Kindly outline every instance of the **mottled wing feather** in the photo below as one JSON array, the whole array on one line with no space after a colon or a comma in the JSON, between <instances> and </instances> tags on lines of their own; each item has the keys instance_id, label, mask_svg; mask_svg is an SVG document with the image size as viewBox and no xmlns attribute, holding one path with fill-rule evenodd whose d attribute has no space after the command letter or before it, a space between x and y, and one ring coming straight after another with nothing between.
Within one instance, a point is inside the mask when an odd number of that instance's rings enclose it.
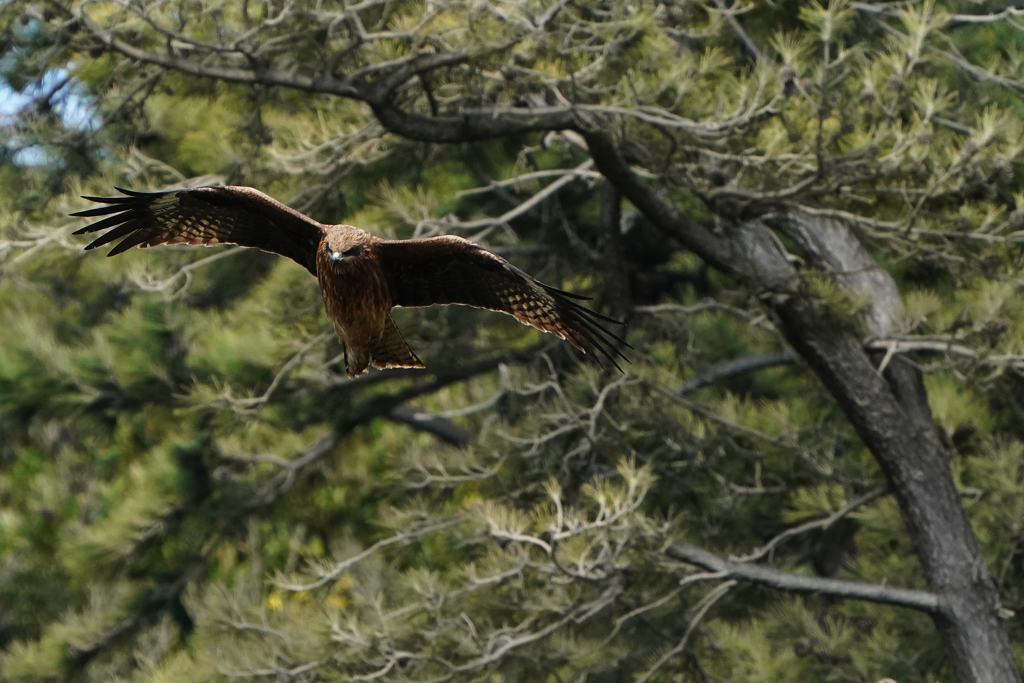
<instances>
[{"instance_id":1,"label":"mottled wing feather","mask_svg":"<svg viewBox=\"0 0 1024 683\"><path fill-rule=\"evenodd\" d=\"M316 275L315 254L324 230L320 224L252 188L244 187L203 187L199 188L156 193L145 193L121 190L125 197L84 197L89 200L109 205L72 214L85 217L109 216L74 232L80 234L108 230L85 248L92 249L124 237L107 255L112 256L136 246L147 247L163 244L180 244L203 245L234 244L257 248L293 259Z\"/></svg>"},{"instance_id":2,"label":"mottled wing feather","mask_svg":"<svg viewBox=\"0 0 1024 683\"><path fill-rule=\"evenodd\" d=\"M572 300L584 298L540 283L499 256L455 235L424 239L380 242L381 264L388 281L394 305L412 307L439 304L461 304L508 313L523 323L565 339L585 353L599 353L615 364L615 356L625 359L614 342L625 344L622 339L603 328L598 321L621 324L586 308Z\"/></svg>"}]
</instances>

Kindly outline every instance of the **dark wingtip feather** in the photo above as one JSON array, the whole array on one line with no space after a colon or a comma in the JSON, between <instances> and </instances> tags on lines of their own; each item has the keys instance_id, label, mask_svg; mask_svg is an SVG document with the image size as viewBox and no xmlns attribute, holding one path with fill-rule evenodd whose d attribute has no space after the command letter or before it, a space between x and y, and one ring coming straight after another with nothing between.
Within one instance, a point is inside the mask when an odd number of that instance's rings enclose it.
<instances>
[{"instance_id":1,"label":"dark wingtip feather","mask_svg":"<svg viewBox=\"0 0 1024 683\"><path fill-rule=\"evenodd\" d=\"M126 210L101 220L90 224L72 234L82 234L100 231L109 228L114 228L124 223L128 223L134 218L133 211ZM115 230L100 237L97 241L102 240L108 241L116 237Z\"/></svg>"},{"instance_id":2,"label":"dark wingtip feather","mask_svg":"<svg viewBox=\"0 0 1024 683\"><path fill-rule=\"evenodd\" d=\"M114 197L83 196L84 199L107 205L71 213L71 216L92 218L102 216L107 217L87 225L73 232L74 235L92 233L111 228L108 232L101 235L86 246L84 250L91 250L109 243L119 238L131 235L142 227L142 219L150 199L164 193L152 193L136 192L119 188L114 188L128 197ZM122 252L138 243L129 237L129 245L123 242L108 253L109 257Z\"/></svg>"},{"instance_id":3,"label":"dark wingtip feather","mask_svg":"<svg viewBox=\"0 0 1024 683\"><path fill-rule=\"evenodd\" d=\"M137 230L137 226L132 226L132 229L128 232L128 236L109 251L107 255L109 257L117 255L145 242L149 239L149 234L143 230Z\"/></svg>"},{"instance_id":4,"label":"dark wingtip feather","mask_svg":"<svg viewBox=\"0 0 1024 683\"><path fill-rule=\"evenodd\" d=\"M121 214L107 219L102 222L107 224L99 227L90 226L90 232L103 229L107 227L112 227L114 228L101 235L88 245L86 248L88 250L105 245L119 238L130 234L137 230L140 226L140 220L130 215Z\"/></svg>"},{"instance_id":5,"label":"dark wingtip feather","mask_svg":"<svg viewBox=\"0 0 1024 683\"><path fill-rule=\"evenodd\" d=\"M72 213L69 215L79 217L92 217L116 213L128 210L126 207L119 205L111 205Z\"/></svg>"},{"instance_id":6,"label":"dark wingtip feather","mask_svg":"<svg viewBox=\"0 0 1024 683\"><path fill-rule=\"evenodd\" d=\"M107 204L113 204L130 202L134 201L134 197L110 197L84 196L81 197L90 201Z\"/></svg>"},{"instance_id":7,"label":"dark wingtip feather","mask_svg":"<svg viewBox=\"0 0 1024 683\"><path fill-rule=\"evenodd\" d=\"M611 338L627 347L632 348L623 338L597 324L594 319L621 325L625 325L625 322L615 320L583 306L573 301L562 301L561 303L566 306L571 317L574 321L578 321L587 326L591 331L596 330L601 334Z\"/></svg>"},{"instance_id":8,"label":"dark wingtip feather","mask_svg":"<svg viewBox=\"0 0 1024 683\"><path fill-rule=\"evenodd\" d=\"M621 337L602 327L592 320L584 316L578 314L573 317L575 322L591 337L609 345L613 347L617 355L628 361L618 348L610 343L613 341L631 349L633 348Z\"/></svg>"},{"instance_id":9,"label":"dark wingtip feather","mask_svg":"<svg viewBox=\"0 0 1024 683\"><path fill-rule=\"evenodd\" d=\"M559 289L545 284L538 281L537 283L551 293L561 295L571 299L580 300L592 300L592 297L590 297Z\"/></svg>"},{"instance_id":10,"label":"dark wingtip feather","mask_svg":"<svg viewBox=\"0 0 1024 683\"><path fill-rule=\"evenodd\" d=\"M617 347L606 339L595 337L589 339L592 349L594 358L603 366L602 357L613 365L620 373L624 372L618 363L617 358L631 365L630 359ZM628 347L633 348L627 344L624 345Z\"/></svg>"},{"instance_id":11,"label":"dark wingtip feather","mask_svg":"<svg viewBox=\"0 0 1024 683\"><path fill-rule=\"evenodd\" d=\"M154 193L150 192L142 192L129 190L114 186L116 187L114 189L128 196L127 198L121 198L122 201L130 201L132 197L141 197L152 196L162 194L166 194L159 192Z\"/></svg>"},{"instance_id":12,"label":"dark wingtip feather","mask_svg":"<svg viewBox=\"0 0 1024 683\"><path fill-rule=\"evenodd\" d=\"M586 348L580 349L591 354L603 368L602 357L613 365L620 373L624 372L618 363L617 358L631 364L629 359L616 344L617 343L630 349L634 348L621 337L598 324L597 320L623 325L626 324L596 312L564 296L562 291L542 284L560 306L562 316L571 328L585 343Z\"/></svg>"},{"instance_id":13,"label":"dark wingtip feather","mask_svg":"<svg viewBox=\"0 0 1024 683\"><path fill-rule=\"evenodd\" d=\"M564 291L550 286L540 282L536 282L554 297L565 297L569 299L584 300L592 300L592 298ZM616 320L581 306L573 301L566 301L565 303L578 308L584 311L589 315L606 322L619 325L625 325L625 322Z\"/></svg>"},{"instance_id":14,"label":"dark wingtip feather","mask_svg":"<svg viewBox=\"0 0 1024 683\"><path fill-rule=\"evenodd\" d=\"M604 368L604 361L610 362L620 373L624 373L621 367L616 360L616 355L630 365L631 361L615 346L606 339L600 338L596 336L588 338L588 342L591 346L592 355L599 364Z\"/></svg>"}]
</instances>

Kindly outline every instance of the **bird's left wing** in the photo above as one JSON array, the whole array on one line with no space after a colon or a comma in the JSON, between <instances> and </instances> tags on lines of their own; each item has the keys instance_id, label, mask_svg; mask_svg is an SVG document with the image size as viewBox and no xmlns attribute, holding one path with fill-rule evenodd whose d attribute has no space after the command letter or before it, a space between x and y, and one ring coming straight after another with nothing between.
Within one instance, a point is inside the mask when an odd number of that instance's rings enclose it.
<instances>
[{"instance_id":1,"label":"bird's left wing","mask_svg":"<svg viewBox=\"0 0 1024 683\"><path fill-rule=\"evenodd\" d=\"M294 260L316 275L316 251L323 233L322 225L253 188L226 186L176 190L167 192L149 193L120 190L125 197L84 197L89 200L110 205L71 214L84 217L109 216L74 232L77 235L111 228L85 248L90 249L104 245L121 237L125 238L109 252L108 257L123 252L135 246L146 247L162 244L183 244L202 245L237 244L279 254Z\"/></svg>"},{"instance_id":2,"label":"bird's left wing","mask_svg":"<svg viewBox=\"0 0 1024 683\"><path fill-rule=\"evenodd\" d=\"M600 353L617 366L615 356L626 360L614 342L625 343L622 339L602 327L597 321L622 324L582 306L572 299L586 299L541 283L498 256L456 235L422 239L377 242L382 268L392 294L392 305L410 307L438 304L460 304L503 312L511 315L521 322L566 340L585 353Z\"/></svg>"}]
</instances>

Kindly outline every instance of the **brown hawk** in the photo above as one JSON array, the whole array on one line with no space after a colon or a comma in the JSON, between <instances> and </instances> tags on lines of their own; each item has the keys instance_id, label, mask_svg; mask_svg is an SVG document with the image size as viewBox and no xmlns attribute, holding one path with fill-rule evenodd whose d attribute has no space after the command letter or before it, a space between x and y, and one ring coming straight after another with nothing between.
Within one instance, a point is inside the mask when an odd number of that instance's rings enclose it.
<instances>
[{"instance_id":1,"label":"brown hawk","mask_svg":"<svg viewBox=\"0 0 1024 683\"><path fill-rule=\"evenodd\" d=\"M521 322L566 340L585 353L599 353L616 365L615 356L625 359L614 342L626 343L599 325L597 320L620 324L573 301L586 298L542 284L500 257L458 236L386 241L350 225L323 225L252 188L227 186L145 193L119 189L126 197L83 197L108 205L71 214L84 217L108 216L73 233L80 234L110 229L85 247L91 249L124 237L107 255L112 256L136 246L143 248L163 244L219 245L236 244L283 255L299 263L318 279L326 309L345 348L346 369L350 378L363 373L371 362L377 367L424 367L396 327L390 311L395 306L417 307L435 304L460 304L508 313Z\"/></svg>"}]
</instances>

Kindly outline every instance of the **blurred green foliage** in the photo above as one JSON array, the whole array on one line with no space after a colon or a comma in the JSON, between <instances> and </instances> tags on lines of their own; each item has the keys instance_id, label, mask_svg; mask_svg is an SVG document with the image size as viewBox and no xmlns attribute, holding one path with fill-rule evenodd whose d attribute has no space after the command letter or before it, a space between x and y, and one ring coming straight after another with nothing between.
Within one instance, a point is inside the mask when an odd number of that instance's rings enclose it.
<instances>
[{"instance_id":1,"label":"blurred green foliage","mask_svg":"<svg viewBox=\"0 0 1024 683\"><path fill-rule=\"evenodd\" d=\"M241 249L159 248L106 259L70 235L84 194L218 182L255 186L324 221L354 223L386 236L409 237L452 228L491 247L540 280L594 297L595 308L608 310L599 178L582 176L508 223L467 231L460 223L500 215L552 182L540 175L481 193L459 194L497 180L578 167L588 157L569 137L538 134L445 147L387 135L364 103L287 89L234 84L142 67L65 36L62 13L13 3L0 7L5 32L0 74L12 89L33 95L63 68L96 121L76 128L45 102L5 122L9 142L0 175L0 680L514 680L877 681L887 676L901 683L951 680L932 620L909 609L719 584L662 554L667 543L682 538L725 556L750 554L787 529L828 516L885 484L878 467L813 371L797 362L719 378L682 397L678 387L728 361L782 350L783 341L748 286L707 270L625 206L624 256L633 293L626 374L607 370L504 316L453 306L401 311L395 316L429 371L376 373L347 382L315 280L293 262ZM1024 352L1019 278L1021 104L1015 90L963 76L927 51L950 41L969 59L1018 79L1020 35L1014 23L951 26L948 14L977 10L978 3L914 3L901 11L895 36L849 4L753 3L743 25L771 59L752 67L722 14L697 3L619 7L616 3L568 3L556 26L516 46L524 91L590 65L588 52L561 49L558 39L576 17L602 41L621 41L588 85L607 106L660 108L693 121L713 120L755 102L755 89L792 88L775 115L746 122L725 142L683 136L696 182L737 192L713 201L666 177L678 205L695 216L732 215L757 204L742 193L778 191L818 155L839 167L831 189L805 201L865 218L862 235L902 288L907 335L959 335L976 356L923 355L929 399L956 481L1007 610L1024 610L1024 490L1020 366L995 360ZM927 588L894 500L878 494L837 523L789 538L769 555L773 565L793 572ZM425 29L435 44L499 41L515 26L453 3ZM194 40L218 41L218 24L241 25L240 2L214 8L188 2L152 10L181 19ZM842 325L857 325L865 304L826 277L808 276L806 290ZM627 117L615 123L639 149L636 161L658 176L659 130ZM299 3L294 42L279 49L297 65L329 50L304 32L320 5ZM377 30L412 30L424 4L398 1L372 8ZM439 96L497 88L482 69L433 84ZM403 406L434 417L469 437L455 446L397 412ZM407 54L403 40L378 39L359 58L376 63ZM173 41L139 20L125 38L143 46ZM116 21L123 7L92 3L91 21ZM834 77L828 112L807 92ZM1024 662L1022 616L1004 622ZM923 187L937 191L925 211L912 207ZM266 2L250 11L263 22L275 14ZM847 60L830 72L821 60Z\"/></svg>"}]
</instances>

